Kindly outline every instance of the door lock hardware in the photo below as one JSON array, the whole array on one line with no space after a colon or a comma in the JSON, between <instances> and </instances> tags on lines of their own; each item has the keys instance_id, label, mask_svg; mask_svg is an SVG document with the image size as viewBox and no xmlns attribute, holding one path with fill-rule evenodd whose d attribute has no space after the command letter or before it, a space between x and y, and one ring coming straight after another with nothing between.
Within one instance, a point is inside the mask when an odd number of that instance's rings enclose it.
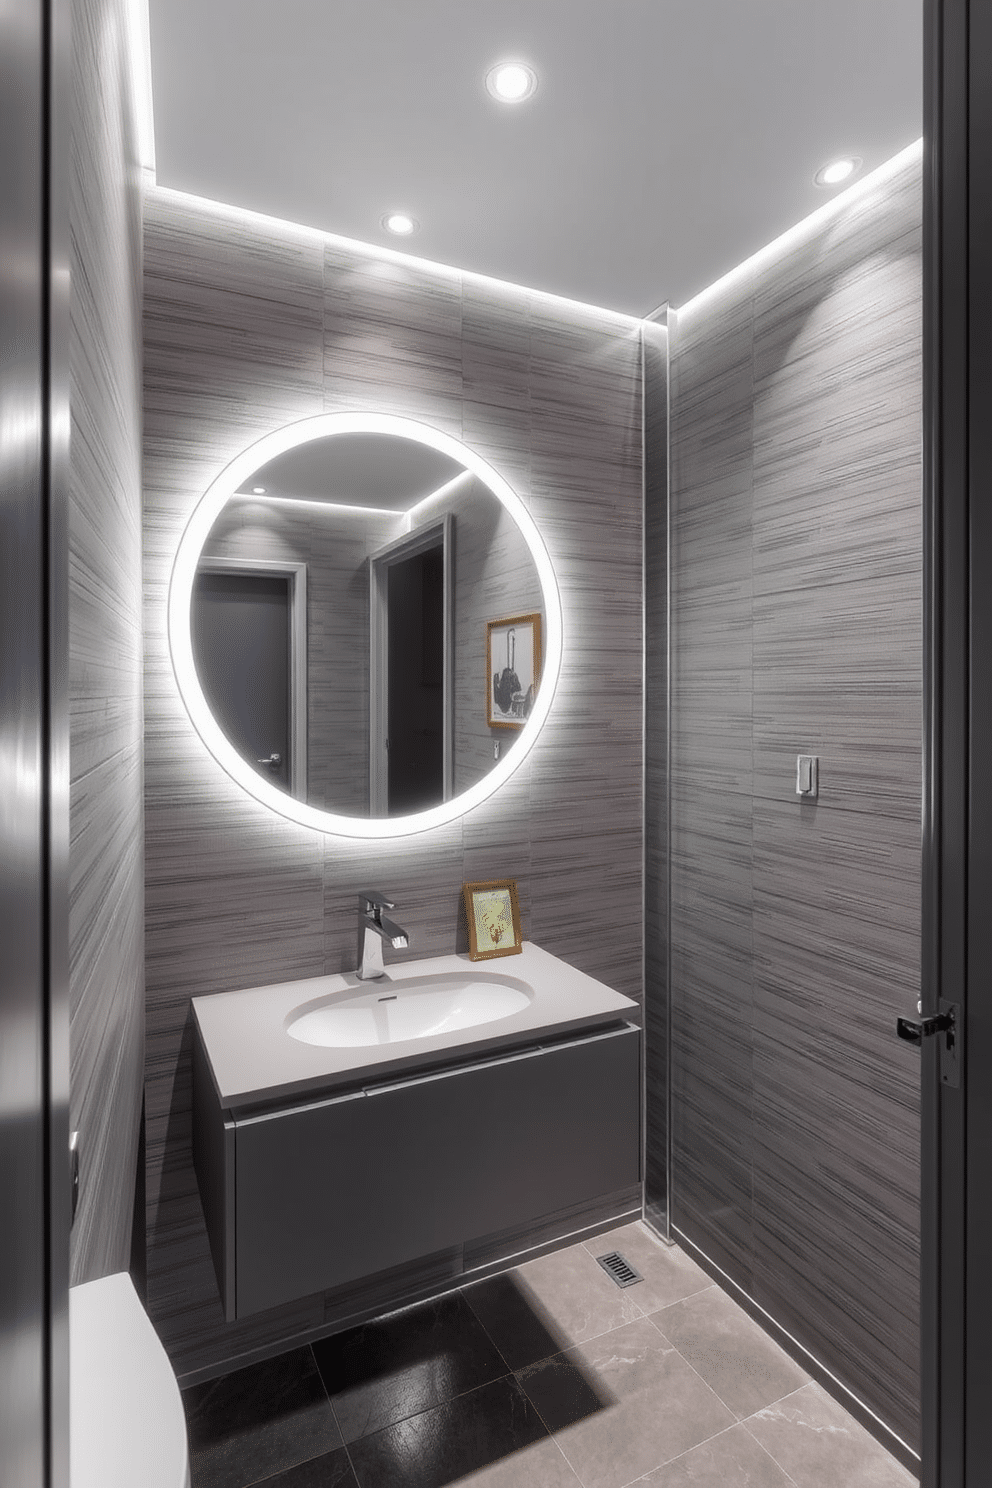
<instances>
[{"instance_id":1,"label":"door lock hardware","mask_svg":"<svg viewBox=\"0 0 992 1488\"><path fill-rule=\"evenodd\" d=\"M921 1049L925 1039L934 1036L940 1036L940 1071L941 1083L959 1089L961 1068L960 1053L961 1036L960 1007L941 998L937 1013L914 1019L902 1017L897 1020L897 1034L899 1038Z\"/></svg>"},{"instance_id":2,"label":"door lock hardware","mask_svg":"<svg viewBox=\"0 0 992 1488\"><path fill-rule=\"evenodd\" d=\"M78 1130L73 1130L70 1135L69 1147L70 1163L70 1228L74 1222L78 1206L80 1182L80 1159L79 1140L80 1134Z\"/></svg>"}]
</instances>

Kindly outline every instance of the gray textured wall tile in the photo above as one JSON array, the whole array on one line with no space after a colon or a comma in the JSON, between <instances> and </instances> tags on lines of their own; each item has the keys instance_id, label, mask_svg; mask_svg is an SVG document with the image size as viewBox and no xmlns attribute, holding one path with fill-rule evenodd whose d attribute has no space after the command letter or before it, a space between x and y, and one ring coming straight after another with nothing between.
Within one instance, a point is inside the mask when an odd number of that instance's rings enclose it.
<instances>
[{"instance_id":1,"label":"gray textured wall tile","mask_svg":"<svg viewBox=\"0 0 992 1488\"><path fill-rule=\"evenodd\" d=\"M673 800L672 805L673 1084L676 1099L673 1211L675 1222L908 1442L918 1440L918 1059L895 1044L894 1022L918 997L921 737L920 168L918 162L759 269L701 301L678 322L672 353ZM797 752L820 755L820 800L802 804L794 794Z\"/></svg>"},{"instance_id":2,"label":"gray textured wall tile","mask_svg":"<svg viewBox=\"0 0 992 1488\"><path fill-rule=\"evenodd\" d=\"M250 220L153 192L147 223L146 326L146 610L148 1015L150 1306L178 1370L221 1367L248 1347L277 1347L324 1315L321 1298L231 1328L222 1323L189 1157L188 1006L191 995L354 966L358 889L373 885L396 897L396 916L414 938L399 960L466 949L462 881L515 874L520 881L524 933L571 962L638 997L641 989L640 440L636 327L596 311L562 311L525 292L361 254L294 228L260 223L257 250ZM282 821L244 795L207 756L183 710L171 674L163 623L168 574L184 523L207 484L249 440L284 422L349 406L414 416L464 439L502 472L533 511L555 562L566 618L564 675L552 715L528 760L498 796L455 824L428 834L377 844L320 836Z\"/></svg>"}]
</instances>

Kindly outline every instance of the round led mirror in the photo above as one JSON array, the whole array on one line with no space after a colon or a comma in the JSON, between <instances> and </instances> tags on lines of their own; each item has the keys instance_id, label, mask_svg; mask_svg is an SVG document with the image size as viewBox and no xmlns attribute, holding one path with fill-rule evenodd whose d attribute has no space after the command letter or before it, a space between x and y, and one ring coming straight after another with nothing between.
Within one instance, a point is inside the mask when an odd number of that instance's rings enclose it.
<instances>
[{"instance_id":1,"label":"round led mirror","mask_svg":"<svg viewBox=\"0 0 992 1488\"><path fill-rule=\"evenodd\" d=\"M561 667L562 608L549 555L533 520L519 497L491 466L457 439L418 422L390 415L353 413L318 416L277 430L250 447L225 469L198 503L180 542L169 587L169 646L180 692L197 731L216 760L251 796L286 817L326 833L380 839L418 832L453 820L491 795L524 760L548 713Z\"/></svg>"}]
</instances>

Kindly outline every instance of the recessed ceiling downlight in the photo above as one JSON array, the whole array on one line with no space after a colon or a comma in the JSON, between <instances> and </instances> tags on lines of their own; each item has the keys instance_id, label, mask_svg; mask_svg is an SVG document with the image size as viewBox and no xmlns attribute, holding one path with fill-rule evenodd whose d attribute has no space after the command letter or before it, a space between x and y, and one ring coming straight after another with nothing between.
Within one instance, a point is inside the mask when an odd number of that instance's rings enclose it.
<instances>
[{"instance_id":1,"label":"recessed ceiling downlight","mask_svg":"<svg viewBox=\"0 0 992 1488\"><path fill-rule=\"evenodd\" d=\"M491 96L503 103L519 103L532 96L537 88L537 76L534 70L525 64L518 62L503 62L491 68L486 77L486 87Z\"/></svg>"},{"instance_id":2,"label":"recessed ceiling downlight","mask_svg":"<svg viewBox=\"0 0 992 1488\"><path fill-rule=\"evenodd\" d=\"M814 177L814 183L818 186L832 186L837 185L849 179L859 170L863 162L859 157L844 157L829 163L821 168Z\"/></svg>"},{"instance_id":3,"label":"recessed ceiling downlight","mask_svg":"<svg viewBox=\"0 0 992 1488\"><path fill-rule=\"evenodd\" d=\"M413 217L406 213L398 212L386 213L381 219L381 225L387 230L395 235L408 236L418 231L419 224Z\"/></svg>"}]
</instances>

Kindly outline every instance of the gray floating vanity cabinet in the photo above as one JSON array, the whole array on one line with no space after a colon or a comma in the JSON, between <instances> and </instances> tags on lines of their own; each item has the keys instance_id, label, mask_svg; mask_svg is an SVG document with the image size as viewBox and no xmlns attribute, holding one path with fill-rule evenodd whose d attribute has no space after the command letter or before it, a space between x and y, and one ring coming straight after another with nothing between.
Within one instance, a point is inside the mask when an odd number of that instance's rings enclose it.
<instances>
[{"instance_id":1,"label":"gray floating vanity cabinet","mask_svg":"<svg viewBox=\"0 0 992 1488\"><path fill-rule=\"evenodd\" d=\"M193 1120L194 1160L225 1316L230 1321L316 1293L342 1292L327 1302L326 1318L383 1312L458 1277L489 1273L510 1260L613 1219L633 1217L640 1203L640 1032L617 1018L602 1026L481 1056L464 1046L422 1071L394 1071L343 1089L339 1084L237 1109L224 1106L199 1024L194 1016Z\"/></svg>"}]
</instances>

